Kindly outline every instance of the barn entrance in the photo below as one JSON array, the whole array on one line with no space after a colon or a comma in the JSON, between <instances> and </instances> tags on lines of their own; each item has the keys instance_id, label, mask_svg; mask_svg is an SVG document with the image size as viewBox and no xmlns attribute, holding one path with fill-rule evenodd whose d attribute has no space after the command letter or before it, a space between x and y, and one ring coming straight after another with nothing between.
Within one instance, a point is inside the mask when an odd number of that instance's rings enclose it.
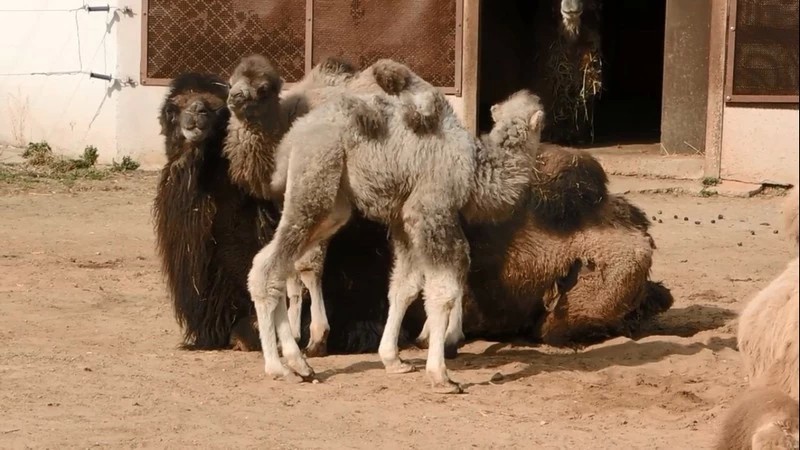
<instances>
[{"instance_id":1,"label":"barn entrance","mask_svg":"<svg viewBox=\"0 0 800 450\"><path fill-rule=\"evenodd\" d=\"M584 8L584 27L576 43L577 50L565 48L564 40L559 41L559 0L507 0L481 3L480 33L478 126L483 133L491 128L490 106L518 89L527 88L540 95L548 108L548 132L545 139L559 144L581 146L660 142L661 122L665 34L666 1L616 0L603 2L595 18L590 17L589 1ZM596 54L602 55L599 63L579 65ZM594 85L600 94L592 97L589 93ZM579 62L572 66L572 74L566 62L570 60ZM563 87L569 83L579 87L570 89ZM599 67L602 77L595 76Z\"/></svg>"}]
</instances>

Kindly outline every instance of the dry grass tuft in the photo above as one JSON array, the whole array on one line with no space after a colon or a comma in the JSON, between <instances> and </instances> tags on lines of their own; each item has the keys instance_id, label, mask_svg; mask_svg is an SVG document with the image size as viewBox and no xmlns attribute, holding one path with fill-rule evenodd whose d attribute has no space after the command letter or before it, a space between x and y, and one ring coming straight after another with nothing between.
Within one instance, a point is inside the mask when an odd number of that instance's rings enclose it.
<instances>
[{"instance_id":1,"label":"dry grass tuft","mask_svg":"<svg viewBox=\"0 0 800 450\"><path fill-rule=\"evenodd\" d=\"M548 63L554 80L553 87L554 103L552 112L555 123L564 122L573 123L575 133L580 133L582 124L586 124L593 138L594 133L593 100L602 92L602 58L598 48L594 45L586 47L569 42L562 38L557 38L550 47Z\"/></svg>"},{"instance_id":2,"label":"dry grass tuft","mask_svg":"<svg viewBox=\"0 0 800 450\"><path fill-rule=\"evenodd\" d=\"M53 180L71 184L79 180L102 180L108 178L111 171L120 171L135 170L139 164L128 158L108 169L101 169L96 167L99 152L95 146L87 146L81 156L77 158L67 158L55 154L49 144L44 142L29 143L21 156L26 160L21 164L6 164L0 165L0 182L26 185L46 181Z\"/></svg>"}]
</instances>

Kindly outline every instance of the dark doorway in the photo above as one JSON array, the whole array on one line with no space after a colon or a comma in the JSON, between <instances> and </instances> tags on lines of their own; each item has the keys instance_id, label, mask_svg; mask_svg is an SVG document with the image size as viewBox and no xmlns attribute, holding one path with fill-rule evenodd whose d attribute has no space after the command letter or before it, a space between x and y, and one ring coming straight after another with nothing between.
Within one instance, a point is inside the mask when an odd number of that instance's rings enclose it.
<instances>
[{"instance_id":1,"label":"dark doorway","mask_svg":"<svg viewBox=\"0 0 800 450\"><path fill-rule=\"evenodd\" d=\"M594 25L600 38L602 53L602 92L594 99L592 121L593 136L580 140L581 144L605 145L634 142L659 142L661 120L666 0L608 0L603 2L598 14L599 21ZM550 70L547 66L558 22L559 0L504 0L481 3L478 121L481 132L491 128L490 106L519 89L528 88L545 98L553 89L543 71ZM577 143L561 137L570 133L568 129L565 133L554 133L553 140L561 144Z\"/></svg>"},{"instance_id":2,"label":"dark doorway","mask_svg":"<svg viewBox=\"0 0 800 450\"><path fill-rule=\"evenodd\" d=\"M537 11L536 1L522 0L506 0L502 1L485 1L481 3L479 31L479 55L478 124L481 132L487 132L492 126L490 106L499 102L515 91L525 88L530 88L532 77L533 40L531 31L536 21Z\"/></svg>"},{"instance_id":3,"label":"dark doorway","mask_svg":"<svg viewBox=\"0 0 800 450\"><path fill-rule=\"evenodd\" d=\"M603 80L603 91L596 104L595 115L595 144L631 142L659 142L660 136L662 97L666 1L612 0L603 2L602 16Z\"/></svg>"}]
</instances>

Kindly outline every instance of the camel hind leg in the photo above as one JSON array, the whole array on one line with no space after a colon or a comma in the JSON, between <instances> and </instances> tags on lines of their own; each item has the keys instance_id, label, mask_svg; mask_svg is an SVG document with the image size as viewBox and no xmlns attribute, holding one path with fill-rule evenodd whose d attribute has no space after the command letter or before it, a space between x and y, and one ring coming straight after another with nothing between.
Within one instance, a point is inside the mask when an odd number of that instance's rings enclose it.
<instances>
[{"instance_id":1,"label":"camel hind leg","mask_svg":"<svg viewBox=\"0 0 800 450\"><path fill-rule=\"evenodd\" d=\"M294 272L294 265L303 255L320 242L328 239L349 220L351 210L340 189L343 161L342 154L333 152L325 155L317 164L305 165L295 177L292 172L293 166L290 160L289 177L283 214L272 241L257 254L248 277L248 287L257 313L260 338L265 361L265 371L272 376L286 376L295 373L306 379L313 377L313 371L307 363L295 340L289 320L286 304L286 281ZM278 339L287 365L281 363L277 348Z\"/></svg>"},{"instance_id":2,"label":"camel hind leg","mask_svg":"<svg viewBox=\"0 0 800 450\"><path fill-rule=\"evenodd\" d=\"M286 289L289 302L288 311L288 316L293 335L295 340L299 341L301 337L301 323L303 295L303 286L299 274L296 272L287 278Z\"/></svg>"},{"instance_id":3,"label":"camel hind leg","mask_svg":"<svg viewBox=\"0 0 800 450\"><path fill-rule=\"evenodd\" d=\"M432 200L446 198L446 194L427 192L423 195L407 200L403 214L404 229L410 238L412 251L423 270L424 285L423 289L425 309L429 326L429 344L426 370L434 391L445 393L462 393L461 387L449 379L445 362L445 341L451 313L455 308L455 304L463 301L464 284L469 264L469 248L468 243L459 224L457 213L443 209Z\"/></svg>"},{"instance_id":4,"label":"camel hind leg","mask_svg":"<svg viewBox=\"0 0 800 450\"><path fill-rule=\"evenodd\" d=\"M327 339L330 328L325 308L322 287L322 273L327 247L327 242L323 242L307 251L294 265L295 271L287 280L286 288L289 299L288 316L294 338L299 342L301 337L302 297L304 285L309 292L311 303L311 313L310 336L305 352L307 357L318 357L327 355Z\"/></svg>"},{"instance_id":5,"label":"camel hind leg","mask_svg":"<svg viewBox=\"0 0 800 450\"><path fill-rule=\"evenodd\" d=\"M310 249L295 265L303 284L309 291L311 303L311 313L310 336L305 352L307 357L319 357L327 355L327 339L330 329L324 302L322 286L322 274L327 248L327 242L323 241L318 245Z\"/></svg>"},{"instance_id":6,"label":"camel hind leg","mask_svg":"<svg viewBox=\"0 0 800 450\"><path fill-rule=\"evenodd\" d=\"M465 338L463 331L463 306L462 302L456 302L453 306L449 317L445 340L445 358L450 359L457 357L459 347ZM430 332L427 318L419 335L416 340L416 345L420 348L427 349L429 345L429 338Z\"/></svg>"}]
</instances>

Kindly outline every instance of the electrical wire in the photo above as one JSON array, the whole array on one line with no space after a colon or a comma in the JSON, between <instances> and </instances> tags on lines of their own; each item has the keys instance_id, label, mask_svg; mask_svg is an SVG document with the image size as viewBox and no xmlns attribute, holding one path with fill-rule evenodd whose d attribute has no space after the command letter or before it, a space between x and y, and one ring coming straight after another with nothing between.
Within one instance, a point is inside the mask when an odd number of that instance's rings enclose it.
<instances>
[{"instance_id":1,"label":"electrical wire","mask_svg":"<svg viewBox=\"0 0 800 450\"><path fill-rule=\"evenodd\" d=\"M80 60L80 48L79 50L79 64L81 69L77 70L59 71L45 71L29 72L7 73L0 73L0 77L29 76L62 76L84 74L88 75L92 78L100 79L113 82L118 82L122 85L132 85L131 79L121 79L108 75L95 73L90 71L83 70L82 60ZM11 10L0 10L1 12L76 12L84 10L88 12L111 11L120 11L124 14L130 14L132 11L129 6L119 7L107 5L103 6L94 6L88 5L85 1L81 7L66 9L42 9L34 10L30 9L26 10L15 9ZM80 36L77 43L80 47Z\"/></svg>"},{"instance_id":2,"label":"electrical wire","mask_svg":"<svg viewBox=\"0 0 800 450\"><path fill-rule=\"evenodd\" d=\"M76 12L80 11L95 12L103 12L120 11L126 14L132 12L131 8L127 6L120 7L108 5L96 6L89 5L85 3L80 7L65 9L0 9L0 12L5 13L21 12L32 13L61 12Z\"/></svg>"},{"instance_id":3,"label":"electrical wire","mask_svg":"<svg viewBox=\"0 0 800 450\"><path fill-rule=\"evenodd\" d=\"M69 71L61 71L39 72L30 72L8 73L0 73L0 76L49 76L66 75L70 75L85 74L89 76L90 72L82 70L73 70Z\"/></svg>"}]
</instances>

